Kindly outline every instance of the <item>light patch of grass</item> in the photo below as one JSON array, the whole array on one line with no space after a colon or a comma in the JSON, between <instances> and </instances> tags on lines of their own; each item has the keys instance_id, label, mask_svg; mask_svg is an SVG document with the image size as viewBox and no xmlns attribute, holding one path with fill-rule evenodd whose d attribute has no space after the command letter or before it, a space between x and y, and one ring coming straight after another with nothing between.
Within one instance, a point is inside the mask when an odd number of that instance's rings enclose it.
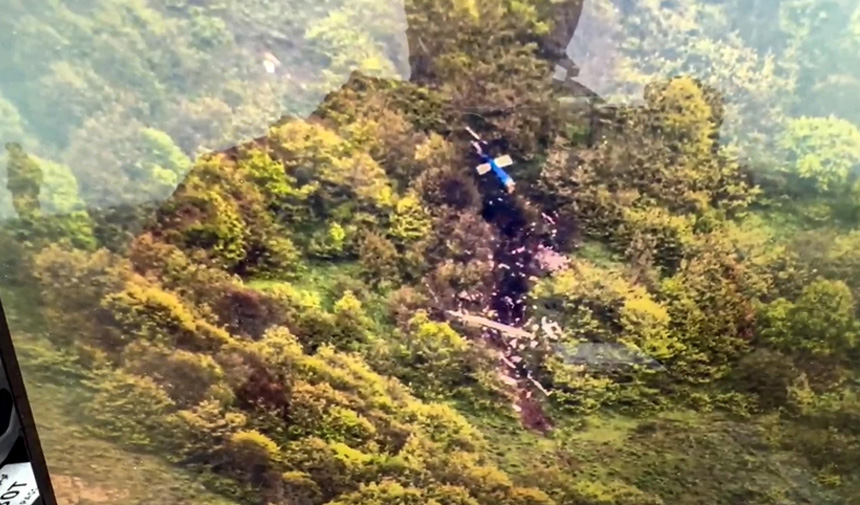
<instances>
[{"instance_id":1,"label":"light patch of grass","mask_svg":"<svg viewBox=\"0 0 860 505\"><path fill-rule=\"evenodd\" d=\"M110 442L95 438L87 433L74 414L78 401L82 396L72 384L64 385L50 384L46 381L29 379L24 361L23 364L27 391L34 414L41 443L47 461L59 504L110 504L125 505L180 504L237 505L233 501L208 491L199 478L154 456L127 451Z\"/></svg>"},{"instance_id":2,"label":"light patch of grass","mask_svg":"<svg viewBox=\"0 0 860 505\"><path fill-rule=\"evenodd\" d=\"M35 419L41 444L49 469L55 494L60 505L152 505L159 504L198 505L237 505L235 502L207 490L200 478L155 456L128 451L111 442L99 439L88 433L77 413L86 396L76 377L75 366L67 362L71 358L54 349L44 335L55 328L47 328L38 312L38 296L26 288L5 286L2 292L4 307L13 337L28 396Z\"/></svg>"},{"instance_id":3,"label":"light patch of grass","mask_svg":"<svg viewBox=\"0 0 860 505\"><path fill-rule=\"evenodd\" d=\"M618 446L623 445L627 439L629 434L639 423L634 419L620 416L596 415L588 417L585 421L586 425L585 429L577 430L567 431L566 436L574 440L578 440L601 444L610 444Z\"/></svg>"},{"instance_id":4,"label":"light patch of grass","mask_svg":"<svg viewBox=\"0 0 860 505\"><path fill-rule=\"evenodd\" d=\"M274 288L278 286L287 284L292 286L292 283L283 280L273 279L251 279L246 281L245 280L245 285L250 288L261 291L266 291Z\"/></svg>"},{"instance_id":5,"label":"light patch of grass","mask_svg":"<svg viewBox=\"0 0 860 505\"><path fill-rule=\"evenodd\" d=\"M386 301L387 291L371 290L362 280L360 266L357 262L328 262L318 261L308 263L303 270L303 274L297 279L290 280L268 279L250 279L244 282L250 288L261 291L265 291L282 284L287 284L301 293L311 295L320 300L323 308L331 310L338 299L342 297L345 291L351 290L362 303L366 313L374 323L379 334L383 335L393 330L387 319L387 306Z\"/></svg>"},{"instance_id":6,"label":"light patch of grass","mask_svg":"<svg viewBox=\"0 0 860 505\"><path fill-rule=\"evenodd\" d=\"M610 268L613 267L621 267L625 264L623 258L609 249L605 243L593 240L585 240L580 246L576 252L576 256L591 262L598 266Z\"/></svg>"},{"instance_id":7,"label":"light patch of grass","mask_svg":"<svg viewBox=\"0 0 860 505\"><path fill-rule=\"evenodd\" d=\"M271 279L249 279L244 282L250 288L263 291L284 284L288 284L298 291L315 294L323 300L326 306L330 308L336 300L341 297L345 289L366 290L359 278L360 269L356 262L323 262L309 262L302 270L302 275L291 280ZM367 293L356 293L358 297Z\"/></svg>"}]
</instances>

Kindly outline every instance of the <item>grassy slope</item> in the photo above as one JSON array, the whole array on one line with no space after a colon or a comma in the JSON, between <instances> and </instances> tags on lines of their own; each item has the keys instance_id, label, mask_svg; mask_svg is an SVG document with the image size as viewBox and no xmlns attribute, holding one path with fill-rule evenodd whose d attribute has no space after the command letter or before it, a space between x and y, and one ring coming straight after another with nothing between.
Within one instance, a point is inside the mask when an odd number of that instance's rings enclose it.
<instances>
[{"instance_id":1,"label":"grassy slope","mask_svg":"<svg viewBox=\"0 0 860 505\"><path fill-rule=\"evenodd\" d=\"M556 419L557 429L549 438L523 429L513 418L468 412L469 406L457 405L488 438L493 456L502 469L525 481L530 470L546 465L563 465L572 477L599 480L616 478L666 498L666 502L680 505L789 504L813 503L818 505L851 503L849 490L827 490L815 481L814 474L800 457L779 450L768 442L769 426L765 419L733 421L715 414L669 412L643 420L616 416L594 416L584 423L569 419ZM28 375L28 385L40 431L59 496L64 503L230 503L223 498L208 493L186 473L162 462L159 458L132 453L87 435L71 413L75 402L74 388L40 381L41 374ZM326 307L331 305L345 286L344 279L355 275L353 264L329 266L313 265L293 286L318 294ZM25 302L37 298L28 293L11 293L3 290L12 327L39 330L39 321L27 316L30 308ZM615 263L615 258L597 244L590 244L579 254L601 263ZM41 341L29 341L18 349L27 374L27 357L37 354ZM252 281L250 286L261 289L278 281Z\"/></svg>"},{"instance_id":2,"label":"grassy slope","mask_svg":"<svg viewBox=\"0 0 860 505\"><path fill-rule=\"evenodd\" d=\"M668 505L733 505L844 504L852 491L845 489L840 493L824 488L816 482L814 471L798 456L779 449L769 442L769 432L772 428L767 419L734 421L720 415L681 411L668 412L643 419L605 415L592 417L584 421L570 418L554 419L558 428L548 437L523 429L514 416L500 416L473 411L468 404L451 404L467 416L487 437L492 455L498 465L524 485L534 484L529 472L543 466L563 465L568 474L577 478L601 481L617 479L663 497ZM311 265L308 272L293 286L318 295L327 306L334 301L343 284L337 280L356 274L355 265ZM621 267L620 261L600 243L588 242L577 254L601 265ZM251 286L261 290L277 281L251 281Z\"/></svg>"},{"instance_id":3,"label":"grassy slope","mask_svg":"<svg viewBox=\"0 0 860 505\"><path fill-rule=\"evenodd\" d=\"M522 475L548 459L562 464L571 477L603 481L618 479L660 496L673 505L796 504L844 504L851 492L839 493L824 488L815 481L813 473L801 458L773 447L767 440L767 423L763 420L733 421L714 414L679 412L667 413L644 420L611 416L596 416L588 419L584 427L573 427L569 421L557 419L558 426L551 438L544 438L499 420L489 423L485 419L471 418L489 438L499 465L513 475Z\"/></svg>"},{"instance_id":4,"label":"grassy slope","mask_svg":"<svg viewBox=\"0 0 860 505\"><path fill-rule=\"evenodd\" d=\"M37 334L44 329L32 311L38 304L36 295L20 289L1 287L0 291L13 336L16 340L16 349L36 422L57 498L61 505L160 505L198 504L203 505L235 505L235 503L205 490L202 484L191 474L155 456L136 453L120 448L116 444L96 438L88 433L75 413L83 395L74 383L58 380L60 375L37 363L47 357L58 359L47 342Z\"/></svg>"},{"instance_id":5,"label":"grassy slope","mask_svg":"<svg viewBox=\"0 0 860 505\"><path fill-rule=\"evenodd\" d=\"M73 388L48 384L35 380L28 380L27 387L39 429L39 434L49 467L57 497L61 504L121 504L125 505L184 504L231 505L235 503L207 491L194 477L154 456L138 454L124 450L109 442L97 439L87 433L71 412L73 407L75 395Z\"/></svg>"}]
</instances>

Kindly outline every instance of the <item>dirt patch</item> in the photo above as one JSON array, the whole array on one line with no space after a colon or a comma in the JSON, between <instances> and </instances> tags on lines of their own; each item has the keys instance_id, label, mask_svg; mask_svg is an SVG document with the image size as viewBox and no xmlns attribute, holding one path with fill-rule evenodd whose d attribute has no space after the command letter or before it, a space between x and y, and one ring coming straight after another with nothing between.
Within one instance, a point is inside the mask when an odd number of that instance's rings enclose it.
<instances>
[{"instance_id":1,"label":"dirt patch","mask_svg":"<svg viewBox=\"0 0 860 505\"><path fill-rule=\"evenodd\" d=\"M87 483L80 478L66 475L51 475L51 482L59 505L82 505L108 503L122 503L124 499L128 496L127 492L106 488L100 486Z\"/></svg>"},{"instance_id":2,"label":"dirt patch","mask_svg":"<svg viewBox=\"0 0 860 505\"><path fill-rule=\"evenodd\" d=\"M531 395L526 389L520 389L520 394L518 403L520 418L524 427L541 433L546 434L553 429L553 423L546 414L541 403L531 396Z\"/></svg>"}]
</instances>

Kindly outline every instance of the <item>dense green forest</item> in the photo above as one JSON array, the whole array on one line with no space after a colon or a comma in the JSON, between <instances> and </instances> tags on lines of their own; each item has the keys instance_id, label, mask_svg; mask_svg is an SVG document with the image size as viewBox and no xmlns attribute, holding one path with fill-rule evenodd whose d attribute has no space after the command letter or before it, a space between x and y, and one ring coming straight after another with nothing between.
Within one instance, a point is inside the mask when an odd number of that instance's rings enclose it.
<instances>
[{"instance_id":1,"label":"dense green forest","mask_svg":"<svg viewBox=\"0 0 860 505\"><path fill-rule=\"evenodd\" d=\"M612 53L575 59L581 75L612 75L612 86L595 95L552 78L578 0L406 0L405 5L374 2L95 0L71 2L10 0L0 20L0 135L5 144L0 295L15 312L11 331L25 341L27 380L70 388L82 399L74 412L91 435L191 470L214 492L243 503L266 505L457 505L860 504L860 347L860 181L860 8L848 0L586 2L588 30ZM487 138L504 140L517 186L512 195L476 171L467 125ZM576 358L592 343L637 351L652 360L607 367ZM511 338L450 317L455 310L517 327L526 334ZM538 264L539 243L566 257L564 267L551 271ZM262 67L265 57L279 62L271 74Z\"/></svg>"}]
</instances>

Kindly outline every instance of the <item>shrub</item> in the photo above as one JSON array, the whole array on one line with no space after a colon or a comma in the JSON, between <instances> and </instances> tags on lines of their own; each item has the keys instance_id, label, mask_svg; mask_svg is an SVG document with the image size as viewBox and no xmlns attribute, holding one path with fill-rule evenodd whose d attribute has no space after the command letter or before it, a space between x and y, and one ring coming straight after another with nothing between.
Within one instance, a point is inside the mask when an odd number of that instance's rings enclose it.
<instances>
[{"instance_id":1,"label":"shrub","mask_svg":"<svg viewBox=\"0 0 860 505\"><path fill-rule=\"evenodd\" d=\"M53 244L38 252L33 261L33 273L40 285L45 306L44 313L53 328L62 329L48 333L50 339L65 349L80 344L91 345L100 341L106 334L105 323L110 320L110 314L100 305L104 296L123 290L126 280L133 276L130 264L105 249L91 253Z\"/></svg>"},{"instance_id":2,"label":"shrub","mask_svg":"<svg viewBox=\"0 0 860 505\"><path fill-rule=\"evenodd\" d=\"M108 311L117 328L113 333L113 341L107 343L110 351L117 351L135 338L139 338L171 348L179 347L191 350L213 350L228 342L231 338L226 332L197 317L176 295L146 283L127 282L124 290L107 295L100 303L101 308Z\"/></svg>"},{"instance_id":3,"label":"shrub","mask_svg":"<svg viewBox=\"0 0 860 505\"><path fill-rule=\"evenodd\" d=\"M245 414L226 409L217 400L204 400L199 404L177 412L169 418L168 422L175 441L172 450L167 452L169 458L175 461L190 464L199 464L203 465L212 464L224 456L227 446L233 435L245 428L248 422Z\"/></svg>"},{"instance_id":4,"label":"shrub","mask_svg":"<svg viewBox=\"0 0 860 505\"><path fill-rule=\"evenodd\" d=\"M418 505L433 504L433 502L429 502L421 489L412 487L405 487L393 481L384 481L381 483L374 483L361 487L358 491L340 496L329 504L332 505Z\"/></svg>"},{"instance_id":5,"label":"shrub","mask_svg":"<svg viewBox=\"0 0 860 505\"><path fill-rule=\"evenodd\" d=\"M351 402L347 396L335 390L328 384L324 383L313 385L303 382L297 382L292 388L290 400L290 432L303 436L316 436L327 441L342 442L353 447L358 447L372 440L376 433L375 427L360 414L348 408Z\"/></svg>"},{"instance_id":6,"label":"shrub","mask_svg":"<svg viewBox=\"0 0 860 505\"><path fill-rule=\"evenodd\" d=\"M92 428L99 434L132 446L150 450L157 450L169 444L168 416L175 411L175 405L166 391L151 378L139 376L120 370L101 373L88 384L94 389L94 396L85 406L86 413L93 421Z\"/></svg>"},{"instance_id":7,"label":"shrub","mask_svg":"<svg viewBox=\"0 0 860 505\"><path fill-rule=\"evenodd\" d=\"M211 356L178 349L172 350L142 341L136 341L126 347L123 358L126 368L134 373L152 378L163 388L178 405L187 407L197 404L206 399L219 397L229 399L229 390L224 380L224 372Z\"/></svg>"},{"instance_id":8,"label":"shrub","mask_svg":"<svg viewBox=\"0 0 860 505\"><path fill-rule=\"evenodd\" d=\"M309 437L290 443L284 450L284 459L288 469L310 476L322 492L324 503L341 494L358 488L361 478L372 458L368 455L352 449L342 444L328 443L319 438Z\"/></svg>"},{"instance_id":9,"label":"shrub","mask_svg":"<svg viewBox=\"0 0 860 505\"><path fill-rule=\"evenodd\" d=\"M223 326L233 334L243 336L258 341L269 327L285 324L289 315L285 309L282 302L273 296L233 284L222 286L220 292L213 296L215 300L211 307L219 322Z\"/></svg>"}]
</instances>

